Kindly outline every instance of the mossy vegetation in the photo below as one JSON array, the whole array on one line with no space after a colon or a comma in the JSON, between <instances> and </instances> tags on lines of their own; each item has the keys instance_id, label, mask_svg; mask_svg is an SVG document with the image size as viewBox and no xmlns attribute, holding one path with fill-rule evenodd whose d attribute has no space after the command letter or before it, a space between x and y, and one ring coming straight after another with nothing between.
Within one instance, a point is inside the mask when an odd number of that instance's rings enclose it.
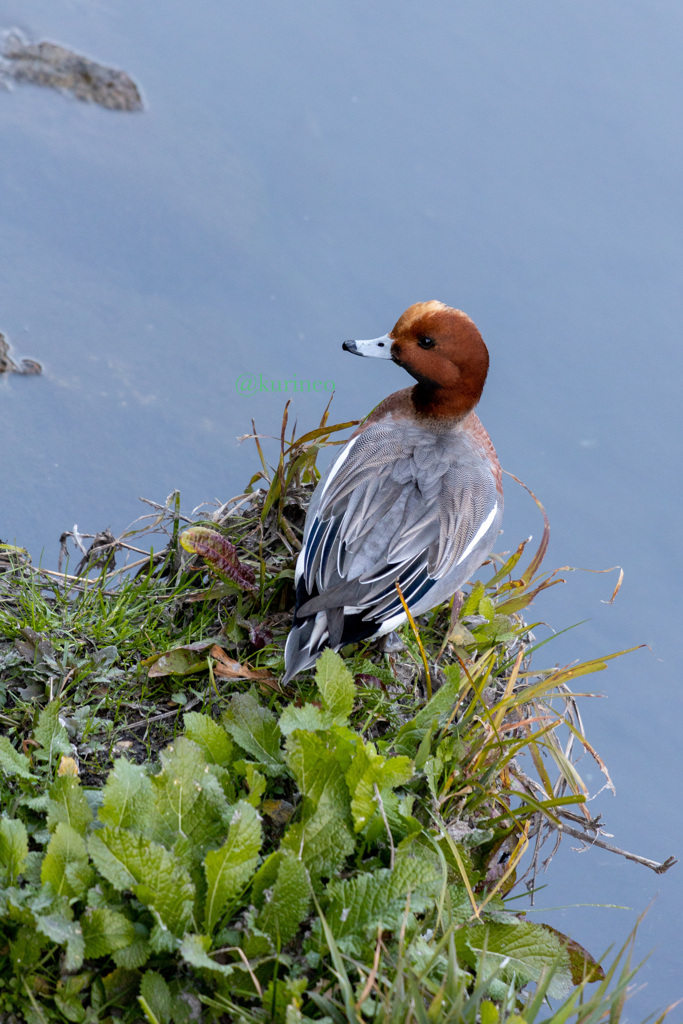
<instances>
[{"instance_id":1,"label":"mossy vegetation","mask_svg":"<svg viewBox=\"0 0 683 1024\"><path fill-rule=\"evenodd\" d=\"M278 1022L504 1022L618 1020L633 975L629 943L606 964L548 926L528 922L509 897L534 881L544 843L570 831L592 842L598 833L575 760L582 753L605 768L584 736L570 680L605 667L608 658L567 668L545 667L525 611L535 595L557 579L541 570L548 534L530 557L523 544L468 589L458 614L443 606L402 631L403 651L385 654L371 645L321 657L314 675L303 675L282 690L283 648L291 616L293 568L320 448L352 424L328 426L288 439L285 413L278 461L271 471L255 430L260 466L246 493L199 519L182 516L176 494L121 538L99 535L73 574L42 571L19 548L0 547L0 1022ZM140 544L151 537L162 542L149 553ZM112 563L126 549L126 567Z\"/></svg>"}]
</instances>

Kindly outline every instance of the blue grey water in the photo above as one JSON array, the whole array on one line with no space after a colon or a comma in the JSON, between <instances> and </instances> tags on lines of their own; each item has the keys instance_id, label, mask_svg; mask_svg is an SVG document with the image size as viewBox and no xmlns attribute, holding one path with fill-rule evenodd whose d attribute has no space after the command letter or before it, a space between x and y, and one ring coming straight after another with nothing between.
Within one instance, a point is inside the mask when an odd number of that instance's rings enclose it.
<instances>
[{"instance_id":1,"label":"blue grey water","mask_svg":"<svg viewBox=\"0 0 683 1024\"><path fill-rule=\"evenodd\" d=\"M656 859L683 853L680 788L680 573L682 305L680 232L683 209L682 8L678 3L462 0L419 5L403 0L239 4L166 2L162 7L125 0L0 0L0 27L19 27L32 39L49 39L126 71L142 86L145 113L115 114L30 85L0 92L0 326L16 353L44 363L44 377L0 379L0 537L26 544L35 558L54 566L62 530L121 529L140 512L138 495L161 500L178 486L185 508L240 492L254 468L254 451L235 441L255 420L262 433L278 432L284 398L276 394L239 395L234 384L241 374L334 381L333 419L357 418L408 379L390 363L354 359L340 349L343 338L382 335L414 301L436 298L466 310L481 327L493 362L480 412L506 468L521 476L544 501L553 524L549 566L625 567L625 583L614 605L607 605L615 577L575 573L537 602L533 615L558 629L588 619L538 654L550 663L589 658L642 643L650 645L580 683L606 696L583 707L590 738L609 766L618 796L602 793L590 807L601 811L617 845ZM622 904L631 910L577 908L539 914L597 953L624 939L638 914L654 900L638 934L637 956L654 949L626 1017L635 1021L683 996L680 936L683 867L661 876L597 849L577 854L566 840L538 899L539 908L581 903ZM525 494L510 481L502 549L539 530L538 514ZM326 396L297 394L292 407L302 429L317 425ZM595 792L602 782L587 758L581 765Z\"/></svg>"}]
</instances>

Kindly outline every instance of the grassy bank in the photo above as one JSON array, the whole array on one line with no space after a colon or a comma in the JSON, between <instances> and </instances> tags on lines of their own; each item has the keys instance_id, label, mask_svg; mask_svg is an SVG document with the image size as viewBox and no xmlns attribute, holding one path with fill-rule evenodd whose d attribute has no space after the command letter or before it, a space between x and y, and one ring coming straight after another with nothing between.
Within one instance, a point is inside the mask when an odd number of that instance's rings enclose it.
<instances>
[{"instance_id":1,"label":"grassy bank","mask_svg":"<svg viewBox=\"0 0 683 1024\"><path fill-rule=\"evenodd\" d=\"M618 1020L632 977L628 944L605 964L550 927L528 922L508 899L529 886L563 834L599 842L599 826L590 816L576 758L585 754L608 773L583 732L572 680L605 667L611 657L566 668L547 667L527 611L535 595L558 580L541 568L549 534L532 554L523 545L490 568L489 581L470 585L458 615L446 605L402 630L403 650L387 654L367 645L320 658L316 672L281 689L282 655L293 603L293 566L316 473L316 454L348 424L287 438L286 417L273 469L256 438L260 466L246 493L198 520L182 515L176 495L120 538L100 534L86 553L82 537L64 537L64 544L82 548L75 570L52 574L35 567L21 549L0 548L0 1022L94 1021L379 1022L509 1022Z\"/></svg>"}]
</instances>

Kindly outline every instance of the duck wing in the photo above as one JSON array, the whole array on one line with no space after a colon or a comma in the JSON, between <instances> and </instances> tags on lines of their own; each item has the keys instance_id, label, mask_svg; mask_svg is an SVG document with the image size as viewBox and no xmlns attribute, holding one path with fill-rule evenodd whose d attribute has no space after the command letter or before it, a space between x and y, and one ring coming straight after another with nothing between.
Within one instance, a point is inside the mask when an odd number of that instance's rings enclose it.
<instances>
[{"instance_id":1,"label":"duck wing","mask_svg":"<svg viewBox=\"0 0 683 1024\"><path fill-rule=\"evenodd\" d=\"M466 431L456 428L434 434L414 425L375 422L350 441L322 479L309 508L303 547L297 565L297 605L295 623L325 611L324 631L330 647L390 631L406 617L395 586L397 581L412 612L419 614L453 594L487 556L497 533L503 506L485 449Z\"/></svg>"}]
</instances>

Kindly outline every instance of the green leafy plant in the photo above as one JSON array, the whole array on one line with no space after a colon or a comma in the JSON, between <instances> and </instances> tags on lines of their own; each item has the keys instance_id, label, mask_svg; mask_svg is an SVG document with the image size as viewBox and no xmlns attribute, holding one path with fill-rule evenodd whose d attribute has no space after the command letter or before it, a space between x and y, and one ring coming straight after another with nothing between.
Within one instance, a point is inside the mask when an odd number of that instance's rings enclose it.
<instances>
[{"instance_id":1,"label":"green leafy plant","mask_svg":"<svg viewBox=\"0 0 683 1024\"><path fill-rule=\"evenodd\" d=\"M14 779L15 816L0 819L0 862L5 888L0 907L12 974L36 1001L49 991L55 1010L74 1021L89 1019L73 977L87 969L92 1000L93 985L109 1005L104 981L126 995L125 981L139 986L140 1003L149 1019L187 1019L181 990L164 980L172 963L175 982L185 974L190 991L210 996L215 1006L259 1002L278 1020L278 988L291 995L290 1006L302 1003L312 975L328 1001L337 998L336 958L357 987L364 975L355 964L373 963L380 936L385 972L400 955L414 971L430 951L424 936L427 920L454 944L463 991L485 974L487 995L514 1005L521 987L551 970L550 993L559 994L578 982L604 976L591 957L542 926L521 921L496 899L469 901L478 874L470 867L469 893L461 875L463 861L472 862L472 846L461 849L428 822L433 813L420 797L420 774L412 757L391 752L391 744L372 742L349 726L358 691L340 656L327 651L317 665L315 702L286 706L278 718L251 692L232 694L220 721L200 713L187 713L184 733L161 753L159 771L153 772L120 757L95 800L79 783L56 699L40 712L33 735L38 743L33 763L5 741L0 755L3 772ZM424 721L445 722L446 692L452 702L455 684L447 684L423 710ZM281 834L268 826L278 803L286 798L295 812ZM433 984L444 964L431 953L435 966L427 976ZM40 797L30 795L41 780L45 788ZM29 836L40 849L29 853ZM293 978L304 983L291 990Z\"/></svg>"},{"instance_id":2,"label":"green leafy plant","mask_svg":"<svg viewBox=\"0 0 683 1024\"><path fill-rule=\"evenodd\" d=\"M633 972L628 944L606 968L572 940L509 909L526 850L566 831L600 843L571 750L588 751L607 772L582 732L570 679L605 668L609 658L561 669L531 667L537 644L520 612L558 577L540 572L549 531L521 573L524 544L498 566L491 581L473 583L460 608L440 608L403 630L404 653L387 655L368 647L320 656L313 678L302 677L283 692L278 683L292 594L292 558L300 541L307 499L317 478L316 452L340 427L327 427L326 416L317 430L286 442L284 421L277 465L271 473L257 438L262 467L246 492L201 522L183 521L176 498L153 513L153 528L167 532L163 551L146 554L123 575L101 546L121 549L140 533L97 544L99 569L85 557L79 574L60 577L35 568L20 549L0 551L0 1005L0 1022L94 1021L381 1022L514 1022L618 1019Z\"/></svg>"}]
</instances>

